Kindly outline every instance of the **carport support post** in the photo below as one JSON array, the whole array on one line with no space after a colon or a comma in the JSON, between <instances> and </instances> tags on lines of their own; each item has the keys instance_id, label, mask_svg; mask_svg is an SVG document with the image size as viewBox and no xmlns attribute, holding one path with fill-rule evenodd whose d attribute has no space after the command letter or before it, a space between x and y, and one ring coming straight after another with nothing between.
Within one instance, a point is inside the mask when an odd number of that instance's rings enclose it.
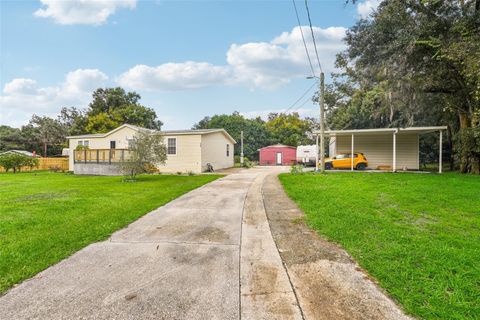
<instances>
[{"instance_id":1,"label":"carport support post","mask_svg":"<svg viewBox=\"0 0 480 320\"><path fill-rule=\"evenodd\" d=\"M244 158L243 142L243 129L241 132L241 145L240 160L241 165L243 168Z\"/></svg>"},{"instance_id":2,"label":"carport support post","mask_svg":"<svg viewBox=\"0 0 480 320\"><path fill-rule=\"evenodd\" d=\"M392 172L396 172L396 137L397 131L394 131L393 134L393 161Z\"/></svg>"},{"instance_id":3,"label":"carport support post","mask_svg":"<svg viewBox=\"0 0 480 320\"><path fill-rule=\"evenodd\" d=\"M352 134L351 137L351 171L355 170L354 169L354 134Z\"/></svg>"},{"instance_id":4,"label":"carport support post","mask_svg":"<svg viewBox=\"0 0 480 320\"><path fill-rule=\"evenodd\" d=\"M325 143L324 139L325 133L325 115L324 98L325 94L324 75L323 70L320 74L320 159L321 163L320 166L320 170L323 174L325 170ZM317 145L318 147L318 142Z\"/></svg>"},{"instance_id":5,"label":"carport support post","mask_svg":"<svg viewBox=\"0 0 480 320\"><path fill-rule=\"evenodd\" d=\"M442 130L440 130L439 135L439 173L442 173L442 145L443 143Z\"/></svg>"}]
</instances>

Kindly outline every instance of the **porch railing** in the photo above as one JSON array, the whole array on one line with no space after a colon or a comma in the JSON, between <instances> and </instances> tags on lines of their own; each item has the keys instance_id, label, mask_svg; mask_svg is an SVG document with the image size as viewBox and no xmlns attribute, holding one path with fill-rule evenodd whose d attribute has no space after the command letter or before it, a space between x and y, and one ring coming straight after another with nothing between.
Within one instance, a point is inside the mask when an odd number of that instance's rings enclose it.
<instances>
[{"instance_id":1,"label":"porch railing","mask_svg":"<svg viewBox=\"0 0 480 320\"><path fill-rule=\"evenodd\" d=\"M131 151L127 149L86 149L82 150L74 150L73 155L73 159L74 163L83 163L87 164L89 163L106 164L119 163L130 160L131 155Z\"/></svg>"}]
</instances>

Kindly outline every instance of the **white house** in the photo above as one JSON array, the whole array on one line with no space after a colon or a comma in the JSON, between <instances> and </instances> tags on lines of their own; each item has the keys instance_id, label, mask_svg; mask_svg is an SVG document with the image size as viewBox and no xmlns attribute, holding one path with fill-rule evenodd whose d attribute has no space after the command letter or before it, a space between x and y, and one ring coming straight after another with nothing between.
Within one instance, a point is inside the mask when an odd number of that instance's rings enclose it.
<instances>
[{"instance_id":1,"label":"white house","mask_svg":"<svg viewBox=\"0 0 480 320\"><path fill-rule=\"evenodd\" d=\"M214 170L232 167L234 163L234 148L235 140L223 129L202 129L198 130L181 130L161 131L167 150L167 159L165 165L158 165L159 171L167 173L186 172L200 173L206 171L208 162L212 165ZM69 170L77 174L87 174L110 175L118 174L118 167L114 164L124 160L128 151L129 144L137 132L147 129L127 124L125 124L107 133L72 136L67 137L69 141L70 156L69 161ZM84 146L83 151L71 152L79 146Z\"/></svg>"},{"instance_id":2,"label":"white house","mask_svg":"<svg viewBox=\"0 0 480 320\"><path fill-rule=\"evenodd\" d=\"M39 158L42 157L38 155L28 151L20 150L11 150L4 152L0 153L0 155L11 154L16 154L29 157L37 157Z\"/></svg>"}]
</instances>

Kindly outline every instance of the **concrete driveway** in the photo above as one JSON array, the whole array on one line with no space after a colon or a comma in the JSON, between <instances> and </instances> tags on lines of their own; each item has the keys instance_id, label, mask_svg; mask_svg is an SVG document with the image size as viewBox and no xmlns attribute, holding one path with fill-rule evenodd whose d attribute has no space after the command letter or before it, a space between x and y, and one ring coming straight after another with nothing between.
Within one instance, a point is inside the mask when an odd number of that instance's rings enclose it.
<instances>
[{"instance_id":1,"label":"concrete driveway","mask_svg":"<svg viewBox=\"0 0 480 320\"><path fill-rule=\"evenodd\" d=\"M303 214L285 194L275 175L289 169L280 167L264 167L238 171L195 190L146 215L127 227L113 234L109 240L91 245L10 290L0 298L0 319L223 319L375 319L408 320L401 310L341 248L321 238L301 221Z\"/></svg>"},{"instance_id":2,"label":"concrete driveway","mask_svg":"<svg viewBox=\"0 0 480 320\"><path fill-rule=\"evenodd\" d=\"M265 175L283 169L275 168L255 168L230 175L195 190L144 216L126 228L113 234L109 240L91 245L10 290L0 298L0 317L6 319L240 319L301 319L301 313L287 275L270 232L263 205L261 187Z\"/></svg>"}]
</instances>

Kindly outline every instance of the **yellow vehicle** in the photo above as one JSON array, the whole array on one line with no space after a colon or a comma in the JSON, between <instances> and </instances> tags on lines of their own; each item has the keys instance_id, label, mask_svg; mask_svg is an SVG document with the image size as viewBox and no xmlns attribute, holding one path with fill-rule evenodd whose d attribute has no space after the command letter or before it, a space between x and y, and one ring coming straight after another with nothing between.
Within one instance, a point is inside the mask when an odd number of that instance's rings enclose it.
<instances>
[{"instance_id":1,"label":"yellow vehicle","mask_svg":"<svg viewBox=\"0 0 480 320\"><path fill-rule=\"evenodd\" d=\"M337 154L334 158L325 158L325 169L329 170L332 169L351 169L351 164L352 158L350 153L344 153L342 154ZM363 153L354 153L353 163L353 167L358 170L365 170L368 165L367 160Z\"/></svg>"}]
</instances>

